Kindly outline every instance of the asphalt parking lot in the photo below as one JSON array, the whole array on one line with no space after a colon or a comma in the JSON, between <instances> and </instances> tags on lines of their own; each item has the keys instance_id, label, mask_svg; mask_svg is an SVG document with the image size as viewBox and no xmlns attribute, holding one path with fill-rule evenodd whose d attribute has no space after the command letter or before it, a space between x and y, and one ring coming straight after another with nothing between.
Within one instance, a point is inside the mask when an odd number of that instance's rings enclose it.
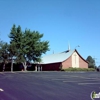
<instances>
[{"instance_id":1,"label":"asphalt parking lot","mask_svg":"<svg viewBox=\"0 0 100 100\"><path fill-rule=\"evenodd\" d=\"M91 100L90 95L92 91L100 92L100 73L98 72L13 72L15 73L7 72L1 72L0 75L0 100Z\"/></svg>"}]
</instances>

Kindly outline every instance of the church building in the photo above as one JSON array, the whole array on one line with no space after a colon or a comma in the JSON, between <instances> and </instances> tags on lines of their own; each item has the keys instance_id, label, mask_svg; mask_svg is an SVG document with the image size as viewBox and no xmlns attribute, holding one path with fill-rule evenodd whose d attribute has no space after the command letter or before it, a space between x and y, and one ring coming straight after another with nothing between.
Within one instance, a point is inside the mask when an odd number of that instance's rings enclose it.
<instances>
[{"instance_id":1,"label":"church building","mask_svg":"<svg viewBox=\"0 0 100 100\"><path fill-rule=\"evenodd\" d=\"M62 69L71 68L88 68L88 62L80 55L76 49L72 50L69 50L62 52L55 54L57 53L49 55L43 57L42 60L38 65L36 69L38 71L58 71Z\"/></svg>"}]
</instances>

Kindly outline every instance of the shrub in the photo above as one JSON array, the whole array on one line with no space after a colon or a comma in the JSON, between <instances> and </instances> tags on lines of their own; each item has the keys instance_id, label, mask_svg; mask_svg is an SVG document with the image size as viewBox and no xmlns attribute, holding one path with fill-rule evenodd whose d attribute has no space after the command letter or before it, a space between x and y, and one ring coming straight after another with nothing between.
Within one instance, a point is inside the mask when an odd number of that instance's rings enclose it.
<instances>
[{"instance_id":1,"label":"shrub","mask_svg":"<svg viewBox=\"0 0 100 100\"><path fill-rule=\"evenodd\" d=\"M95 69L93 68L66 68L68 69L63 69L61 70L68 71L95 71Z\"/></svg>"}]
</instances>

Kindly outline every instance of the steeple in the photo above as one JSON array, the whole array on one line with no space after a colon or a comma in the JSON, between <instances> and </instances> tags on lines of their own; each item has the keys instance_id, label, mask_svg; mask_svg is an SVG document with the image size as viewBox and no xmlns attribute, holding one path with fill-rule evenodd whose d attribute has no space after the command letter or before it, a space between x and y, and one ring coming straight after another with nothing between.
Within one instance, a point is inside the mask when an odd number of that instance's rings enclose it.
<instances>
[{"instance_id":1,"label":"steeple","mask_svg":"<svg viewBox=\"0 0 100 100\"><path fill-rule=\"evenodd\" d=\"M70 51L70 44L68 42L68 51Z\"/></svg>"}]
</instances>

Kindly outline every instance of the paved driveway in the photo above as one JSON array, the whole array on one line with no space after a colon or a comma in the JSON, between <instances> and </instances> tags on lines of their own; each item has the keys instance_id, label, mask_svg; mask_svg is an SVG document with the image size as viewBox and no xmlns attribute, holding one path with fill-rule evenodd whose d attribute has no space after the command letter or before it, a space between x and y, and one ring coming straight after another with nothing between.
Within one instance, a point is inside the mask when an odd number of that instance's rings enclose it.
<instances>
[{"instance_id":1,"label":"paved driveway","mask_svg":"<svg viewBox=\"0 0 100 100\"><path fill-rule=\"evenodd\" d=\"M90 95L91 92L93 91L100 92L100 73L98 72L79 72L75 73L69 72L17 72L13 73L7 72L3 72L5 73L0 73L0 100L91 100Z\"/></svg>"}]
</instances>

